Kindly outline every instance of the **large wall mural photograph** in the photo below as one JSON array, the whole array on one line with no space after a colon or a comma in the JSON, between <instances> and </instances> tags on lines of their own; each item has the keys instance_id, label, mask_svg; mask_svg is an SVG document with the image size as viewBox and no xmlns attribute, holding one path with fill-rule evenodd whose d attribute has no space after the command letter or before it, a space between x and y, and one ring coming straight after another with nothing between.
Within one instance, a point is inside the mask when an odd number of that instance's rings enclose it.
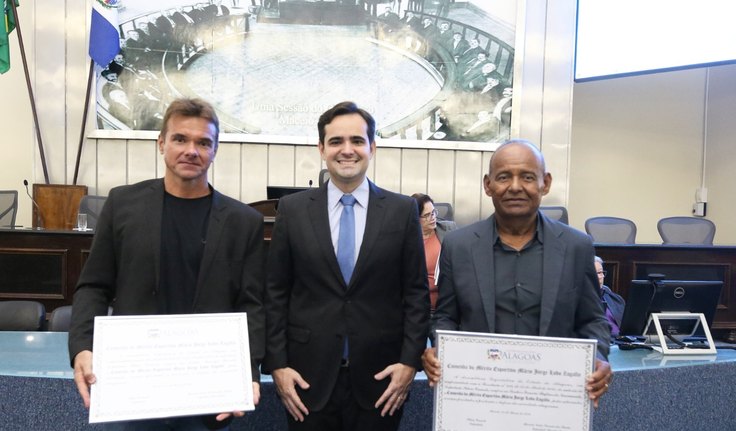
<instances>
[{"instance_id":1,"label":"large wall mural photograph","mask_svg":"<svg viewBox=\"0 0 736 431\"><path fill-rule=\"evenodd\" d=\"M127 0L116 1L121 52L97 77L97 128L111 130L160 130L164 109L173 98L185 96L206 98L217 107L223 133L259 135L257 141L288 142L314 136L318 114L341 100L352 100L376 115L379 136L391 139L496 142L508 138L511 113L514 55L514 23L508 18L513 0L506 0L502 16L494 15L492 7L483 1L419 0L348 0L338 1L230 0L212 2Z\"/></svg>"}]
</instances>

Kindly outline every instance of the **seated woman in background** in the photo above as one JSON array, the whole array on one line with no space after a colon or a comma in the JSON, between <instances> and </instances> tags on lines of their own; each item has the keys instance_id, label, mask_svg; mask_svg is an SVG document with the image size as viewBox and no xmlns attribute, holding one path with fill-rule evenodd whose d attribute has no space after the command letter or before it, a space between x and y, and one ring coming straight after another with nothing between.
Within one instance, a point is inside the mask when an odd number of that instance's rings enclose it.
<instances>
[{"instance_id":1,"label":"seated woman in background","mask_svg":"<svg viewBox=\"0 0 736 431\"><path fill-rule=\"evenodd\" d=\"M611 334L612 340L619 335L619 331L625 307L625 300L619 295L614 292L607 286L604 283L606 272L603 268L603 261L599 256L594 256L594 264L598 278L600 287L601 302L605 312L607 320L611 329Z\"/></svg>"},{"instance_id":2,"label":"seated woman in background","mask_svg":"<svg viewBox=\"0 0 736 431\"><path fill-rule=\"evenodd\" d=\"M419 193L412 194L417 203L419 216L423 234L430 296L431 308L431 313L434 313L438 296L438 290L435 282L436 280L435 276L438 270L438 258L440 253L441 245L446 233L457 228L456 224L452 221L440 220L437 218L438 213L434 206L434 202L430 196Z\"/></svg>"}]
</instances>

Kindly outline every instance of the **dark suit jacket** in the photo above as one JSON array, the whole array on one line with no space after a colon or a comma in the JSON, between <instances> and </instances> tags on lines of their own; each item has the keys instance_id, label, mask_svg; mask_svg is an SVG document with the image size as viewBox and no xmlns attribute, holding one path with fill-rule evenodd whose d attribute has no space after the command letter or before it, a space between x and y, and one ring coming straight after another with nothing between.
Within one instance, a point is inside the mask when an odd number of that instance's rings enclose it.
<instances>
[{"instance_id":1,"label":"dark suit jacket","mask_svg":"<svg viewBox=\"0 0 736 431\"><path fill-rule=\"evenodd\" d=\"M94 316L107 314L108 306L112 304L114 315L158 315L161 227L164 192L163 179L155 179L112 189L100 214L90 254L82 271L73 299L73 312L69 338L69 353L72 362L78 352L92 349ZM262 305L264 256L263 251L263 216L246 205L213 190L212 204L205 246L197 284L194 307L195 313L234 312L247 312L253 381L260 381L258 366L264 354L264 336L265 318Z\"/></svg>"},{"instance_id":2,"label":"dark suit jacket","mask_svg":"<svg viewBox=\"0 0 736 431\"><path fill-rule=\"evenodd\" d=\"M341 274L331 239L327 203L327 185L281 198L269 250L266 296L267 334L267 353L264 362L264 372L291 366L312 386L306 391L296 388L308 409L318 411L324 407L334 387L339 372L345 334L349 335L350 378L355 398L363 408L371 409L387 386L390 378L379 382L372 377L392 363L400 363L419 368L428 330L429 300L421 230L419 223L416 204L413 199L383 190L370 183L370 192L364 236L352 278L347 287Z\"/></svg>"},{"instance_id":3,"label":"dark suit jacket","mask_svg":"<svg viewBox=\"0 0 736 431\"><path fill-rule=\"evenodd\" d=\"M601 296L606 303L612 314L615 320L617 325L620 327L625 307L625 302L623 298L619 295L615 293L607 286L603 285L601 288L602 293Z\"/></svg>"},{"instance_id":4,"label":"dark suit jacket","mask_svg":"<svg viewBox=\"0 0 736 431\"><path fill-rule=\"evenodd\" d=\"M598 282L593 263L594 251L591 239L585 234L538 213L543 223L543 284L539 336L598 339L598 352L605 359L609 349L610 332L600 301ZM492 235L493 215L490 218L452 232L445 238L440 258L439 293L437 308L433 317L433 330L439 329L478 332L494 332L495 322L495 298Z\"/></svg>"}]
</instances>

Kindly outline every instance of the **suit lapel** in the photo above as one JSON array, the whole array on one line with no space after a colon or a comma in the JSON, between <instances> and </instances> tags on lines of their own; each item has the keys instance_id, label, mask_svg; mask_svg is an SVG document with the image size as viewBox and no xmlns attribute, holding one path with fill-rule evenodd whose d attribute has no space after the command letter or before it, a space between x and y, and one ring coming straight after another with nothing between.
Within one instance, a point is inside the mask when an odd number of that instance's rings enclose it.
<instances>
[{"instance_id":1,"label":"suit lapel","mask_svg":"<svg viewBox=\"0 0 736 431\"><path fill-rule=\"evenodd\" d=\"M307 209L312 229L316 237L320 250L323 255L324 259L336 279L338 279L344 290L346 286L337 260L332 240L329 220L327 196L327 187L325 182L320 188L310 192L310 199Z\"/></svg>"},{"instance_id":2,"label":"suit lapel","mask_svg":"<svg viewBox=\"0 0 736 431\"><path fill-rule=\"evenodd\" d=\"M552 223L540 212L538 216L542 217L544 249L543 256L543 270L541 310L540 315L540 335L543 336L548 332L560 288L561 276L564 263L566 248L566 243L562 239L563 232L556 226Z\"/></svg>"},{"instance_id":3,"label":"suit lapel","mask_svg":"<svg viewBox=\"0 0 736 431\"><path fill-rule=\"evenodd\" d=\"M163 208L164 192L163 178L151 183L150 188L146 191L151 195L141 200L143 207L144 220L146 220L147 234L147 240L149 244L149 250L152 250L152 255L154 260L155 278L155 285L157 289L160 282L160 267L161 235Z\"/></svg>"},{"instance_id":4,"label":"suit lapel","mask_svg":"<svg viewBox=\"0 0 736 431\"><path fill-rule=\"evenodd\" d=\"M362 242L351 280L348 288L353 285L352 281L356 279L356 274L360 274L360 272L365 265L378 238L383 224L386 209L384 200L385 196L382 190L369 181L369 199L364 233Z\"/></svg>"},{"instance_id":5,"label":"suit lapel","mask_svg":"<svg viewBox=\"0 0 736 431\"><path fill-rule=\"evenodd\" d=\"M488 218L486 222L480 225L475 233L477 237L475 241L471 246L476 280L481 299L482 306L485 314L489 332L494 332L495 328L495 297L494 274L493 270L494 266L492 235L492 228L493 218Z\"/></svg>"},{"instance_id":6,"label":"suit lapel","mask_svg":"<svg viewBox=\"0 0 736 431\"><path fill-rule=\"evenodd\" d=\"M224 203L221 194L213 189L211 210L208 222L206 241L200 266L195 297L195 305L197 302L199 293L205 277L209 272L211 266L216 252L216 244L220 244L220 238L223 234L224 225L227 216L228 208Z\"/></svg>"}]
</instances>

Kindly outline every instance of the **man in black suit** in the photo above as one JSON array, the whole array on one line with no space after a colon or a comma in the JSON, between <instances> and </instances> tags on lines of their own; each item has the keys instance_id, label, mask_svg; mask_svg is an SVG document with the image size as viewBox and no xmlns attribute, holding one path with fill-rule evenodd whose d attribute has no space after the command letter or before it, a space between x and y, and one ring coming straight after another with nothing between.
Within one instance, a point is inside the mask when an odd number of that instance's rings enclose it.
<instances>
[{"instance_id":1,"label":"man in black suit","mask_svg":"<svg viewBox=\"0 0 736 431\"><path fill-rule=\"evenodd\" d=\"M320 187L284 197L280 201L269 250L265 301L268 339L263 371L271 373L287 412L290 430L348 431L397 430L411 383L420 364L428 330L429 302L422 236L416 204L413 199L381 189L367 179L366 172L375 151L375 122L371 115L351 102L342 102L323 113L319 120L319 151L330 174L330 180Z\"/></svg>"},{"instance_id":2,"label":"man in black suit","mask_svg":"<svg viewBox=\"0 0 736 431\"><path fill-rule=\"evenodd\" d=\"M585 234L559 222L551 220L538 211L542 197L549 192L552 180L540 151L527 140L510 140L501 145L494 153L483 181L485 193L492 198L495 213L487 219L452 232L445 239L440 256L439 295L436 311L432 318L433 333L436 329L537 336L597 339L598 355L595 372L588 376L587 391L595 406L608 388L612 375L607 359L610 337L600 300L593 262L594 251L591 239ZM423 356L424 369L431 384L437 383L440 373L440 365L435 348L429 348Z\"/></svg>"},{"instance_id":3,"label":"man in black suit","mask_svg":"<svg viewBox=\"0 0 736 431\"><path fill-rule=\"evenodd\" d=\"M74 379L85 406L90 407L89 386L96 382L92 368L94 317L107 314L110 306L114 315L138 315L247 312L254 396L255 403L259 398L259 364L264 355L263 270L263 216L246 205L217 192L207 182L207 172L217 152L219 124L215 111L207 102L197 99L178 99L171 103L166 112L158 143L166 168L163 178L112 189L100 214L91 250L80 277L73 299L73 309L69 339L69 352L74 371ZM226 425L229 414L168 419L176 424L175 429L199 430ZM116 423L115 430L160 429L163 420Z\"/></svg>"}]
</instances>

